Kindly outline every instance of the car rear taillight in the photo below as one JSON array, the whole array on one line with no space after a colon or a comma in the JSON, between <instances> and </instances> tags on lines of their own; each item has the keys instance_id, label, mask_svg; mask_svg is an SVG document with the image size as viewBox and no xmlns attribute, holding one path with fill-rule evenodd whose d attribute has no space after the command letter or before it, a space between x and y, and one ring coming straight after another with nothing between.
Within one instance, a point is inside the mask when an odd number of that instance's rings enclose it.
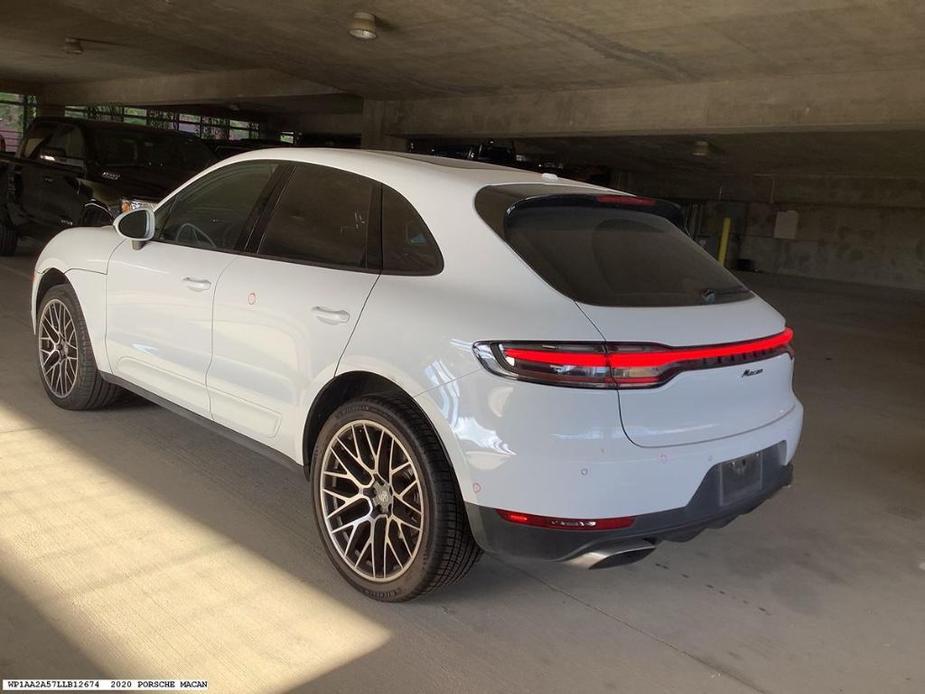
<instances>
[{"instance_id":1,"label":"car rear taillight","mask_svg":"<svg viewBox=\"0 0 925 694\"><path fill-rule=\"evenodd\" d=\"M488 370L502 376L539 383L590 388L650 388L662 385L682 371L722 367L758 361L782 354L794 355L791 345L793 329L787 328L780 333L768 337L740 342L694 347L671 347L653 344L541 342L479 342L474 345L475 355Z\"/></svg>"},{"instance_id":2,"label":"car rear taillight","mask_svg":"<svg viewBox=\"0 0 925 694\"><path fill-rule=\"evenodd\" d=\"M631 527L635 521L634 516L598 519L583 519L550 517L505 510L497 509L497 513L505 520L512 523L537 527L570 530L611 530Z\"/></svg>"}]
</instances>

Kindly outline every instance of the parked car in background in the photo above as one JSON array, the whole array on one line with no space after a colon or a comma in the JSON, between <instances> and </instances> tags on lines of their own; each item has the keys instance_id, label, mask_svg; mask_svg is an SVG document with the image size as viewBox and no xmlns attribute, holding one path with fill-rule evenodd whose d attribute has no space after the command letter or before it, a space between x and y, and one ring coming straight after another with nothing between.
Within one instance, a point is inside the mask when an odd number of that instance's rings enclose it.
<instances>
[{"instance_id":1,"label":"parked car in background","mask_svg":"<svg viewBox=\"0 0 925 694\"><path fill-rule=\"evenodd\" d=\"M57 235L37 260L32 297L36 353L46 394L59 407L83 411L111 403L126 388L288 465L303 465L312 488L314 518L329 557L351 586L380 601L404 601L461 578L483 550L602 569L644 558L663 540L686 540L750 511L790 482L803 411L792 390L793 354L785 320L667 219L676 208L614 190L484 163L395 153L315 148L251 152L223 162L187 183L156 208L128 211L110 228L76 228Z\"/></svg>"},{"instance_id":2,"label":"parked car in background","mask_svg":"<svg viewBox=\"0 0 925 694\"><path fill-rule=\"evenodd\" d=\"M276 140L257 138L247 138L234 140L224 139L204 140L204 142L213 152L219 160L238 154L254 150L281 147L288 147L293 145Z\"/></svg>"},{"instance_id":3,"label":"parked car in background","mask_svg":"<svg viewBox=\"0 0 925 694\"><path fill-rule=\"evenodd\" d=\"M489 163L514 167L519 167L513 142L507 145L499 144L492 140L479 142L458 144L459 143L446 143L436 144L430 147L428 151L429 155Z\"/></svg>"},{"instance_id":4,"label":"parked car in background","mask_svg":"<svg viewBox=\"0 0 925 694\"><path fill-rule=\"evenodd\" d=\"M59 117L36 118L23 136L17 156L3 159L5 166L0 173L0 255L12 255L21 236L30 236L43 243L62 229L76 225L95 226L109 224L122 212L139 206L155 204L181 183L215 162L216 156L195 135L143 126Z\"/></svg>"},{"instance_id":5,"label":"parked car in background","mask_svg":"<svg viewBox=\"0 0 925 694\"><path fill-rule=\"evenodd\" d=\"M360 135L344 134L316 133L303 133L298 137L297 146L302 147L320 147L350 149L357 149L361 147L361 139Z\"/></svg>"}]
</instances>

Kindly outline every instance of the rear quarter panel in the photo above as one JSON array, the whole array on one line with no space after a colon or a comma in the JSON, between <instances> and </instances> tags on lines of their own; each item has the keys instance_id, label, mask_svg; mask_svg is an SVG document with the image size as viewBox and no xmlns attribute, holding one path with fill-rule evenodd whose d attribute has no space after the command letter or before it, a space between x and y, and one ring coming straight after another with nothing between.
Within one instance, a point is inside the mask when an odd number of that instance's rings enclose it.
<instances>
[{"instance_id":1,"label":"rear quarter panel","mask_svg":"<svg viewBox=\"0 0 925 694\"><path fill-rule=\"evenodd\" d=\"M475 213L471 195L416 197L411 188L406 195L421 214L441 248L445 269L437 276L382 275L372 291L338 368L338 373L367 370L389 379L418 401L439 434L463 488L471 488L469 463L458 441L458 402L453 402L454 384L466 375L485 371L473 353L473 342L485 340L601 340L599 333L574 302L555 292L529 270ZM484 373L504 385L505 379ZM422 394L440 391L436 399ZM618 414L614 408L612 420L619 423Z\"/></svg>"}]
</instances>

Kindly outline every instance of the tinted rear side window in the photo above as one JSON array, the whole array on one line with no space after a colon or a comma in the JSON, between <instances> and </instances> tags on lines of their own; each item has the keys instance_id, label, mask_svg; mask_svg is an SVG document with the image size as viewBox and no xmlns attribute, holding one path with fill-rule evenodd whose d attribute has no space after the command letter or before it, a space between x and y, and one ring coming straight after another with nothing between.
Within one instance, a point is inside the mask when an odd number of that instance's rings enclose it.
<instances>
[{"instance_id":1,"label":"tinted rear side window","mask_svg":"<svg viewBox=\"0 0 925 694\"><path fill-rule=\"evenodd\" d=\"M428 228L413 206L401 194L383 185L382 199L383 272L395 274L424 275L438 274L443 268L442 255Z\"/></svg>"},{"instance_id":2,"label":"tinted rear side window","mask_svg":"<svg viewBox=\"0 0 925 694\"><path fill-rule=\"evenodd\" d=\"M367 264L368 235L374 184L371 180L349 172L321 166L298 164L295 168L268 220L258 254L266 256L337 267L365 269Z\"/></svg>"},{"instance_id":3,"label":"tinted rear side window","mask_svg":"<svg viewBox=\"0 0 925 694\"><path fill-rule=\"evenodd\" d=\"M641 207L602 203L594 194L575 194L576 189L565 189L565 194L548 195L556 189L545 188L544 195L522 196L504 186L484 188L477 194L476 207L482 217L538 275L558 291L579 302L603 306L680 306L735 301L748 298L752 295L738 280L670 221Z\"/></svg>"}]
</instances>

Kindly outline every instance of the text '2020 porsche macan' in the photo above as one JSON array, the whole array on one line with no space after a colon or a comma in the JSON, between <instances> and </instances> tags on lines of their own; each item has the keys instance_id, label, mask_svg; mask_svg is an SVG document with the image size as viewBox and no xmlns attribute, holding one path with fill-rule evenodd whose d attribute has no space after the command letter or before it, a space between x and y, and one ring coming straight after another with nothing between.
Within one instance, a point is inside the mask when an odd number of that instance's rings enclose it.
<instances>
[{"instance_id":1,"label":"text '2020 porsche macan'","mask_svg":"<svg viewBox=\"0 0 925 694\"><path fill-rule=\"evenodd\" d=\"M156 207L125 212L111 227L66 229L50 242L38 260L33 288L33 315L40 372L49 398L62 408L91 409L112 403L123 390L133 391L284 463L303 466L311 486L313 515L330 560L348 582L373 598L395 602L412 598L464 576L483 550L597 568L640 560L664 540L684 540L753 509L789 482L803 411L792 391L792 332L781 317L678 229L678 210L670 204L550 176L483 164L383 152L283 149L252 152L228 159L193 178Z\"/></svg>"}]
</instances>

